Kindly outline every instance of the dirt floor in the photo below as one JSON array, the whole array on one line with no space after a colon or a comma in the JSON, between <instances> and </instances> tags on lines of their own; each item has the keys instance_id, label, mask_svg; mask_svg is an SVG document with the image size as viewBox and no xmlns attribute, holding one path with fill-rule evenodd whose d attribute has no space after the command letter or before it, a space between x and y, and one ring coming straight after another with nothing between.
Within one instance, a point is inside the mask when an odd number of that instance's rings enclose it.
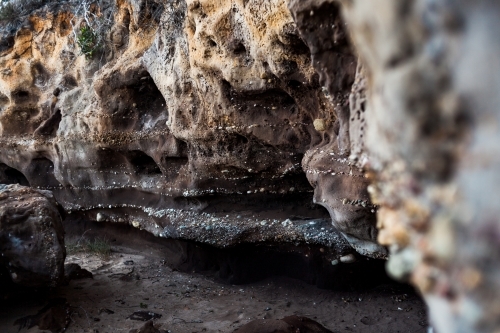
<instances>
[{"instance_id":1,"label":"dirt floor","mask_svg":"<svg viewBox=\"0 0 500 333\"><path fill-rule=\"evenodd\" d=\"M165 253L157 244L141 245L119 241L112 244L112 254L106 258L86 252L69 254L66 263L76 263L93 273L93 279L72 280L69 284L50 293L32 294L15 297L11 295L0 301L0 333L16 332L29 333L51 332L32 325L37 323L60 320L62 327L67 325L65 332L87 333L128 332L144 325L143 321L152 317L156 327L167 332L185 333L198 332L230 332L255 319L279 319L292 315L305 316L318 322L334 332L427 332L427 318L424 304L411 288L396 283L386 282L365 290L349 288L342 290L325 290L298 280L286 277L272 277L252 283L240 285L225 284L215 277L207 274L181 272L172 268L165 259ZM49 313L41 311L48 303L58 305Z\"/></svg>"}]
</instances>

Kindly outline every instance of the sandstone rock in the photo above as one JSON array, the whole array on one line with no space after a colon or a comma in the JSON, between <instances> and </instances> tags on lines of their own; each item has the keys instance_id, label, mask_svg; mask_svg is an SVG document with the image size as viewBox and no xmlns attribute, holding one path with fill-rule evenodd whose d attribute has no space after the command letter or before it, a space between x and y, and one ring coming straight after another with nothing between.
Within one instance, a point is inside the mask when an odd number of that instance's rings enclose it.
<instances>
[{"instance_id":1,"label":"sandstone rock","mask_svg":"<svg viewBox=\"0 0 500 333\"><path fill-rule=\"evenodd\" d=\"M365 166L370 167L374 182L369 189L374 202L383 207L378 211L379 241L391 248L389 271L398 277L408 278L420 289L430 308L431 318L438 332L494 332L500 330L500 248L498 240L500 207L496 190L500 185L498 174L500 167L500 140L498 104L500 43L496 35L500 28L500 5L494 1L468 1L459 3L446 1L347 1L342 1L349 28L365 70L366 95L364 141L356 153L367 158Z\"/></svg>"},{"instance_id":2,"label":"sandstone rock","mask_svg":"<svg viewBox=\"0 0 500 333\"><path fill-rule=\"evenodd\" d=\"M49 300L47 305L42 308L36 315L31 315L15 320L14 325L19 325L19 331L24 328L29 329L37 325L40 330L48 330L56 333L61 332L65 332L70 323L72 310L70 306L65 298L55 298Z\"/></svg>"},{"instance_id":3,"label":"sandstone rock","mask_svg":"<svg viewBox=\"0 0 500 333\"><path fill-rule=\"evenodd\" d=\"M244 242L314 242L332 247L336 258L350 253L349 244L362 254L384 258L386 250L376 244L375 211L366 192L367 180L345 159L350 155L348 99L355 76L357 61L346 38L338 5L327 2L318 5L318 14L307 20L309 13L281 0L240 2L186 1L158 2L133 1L101 2L101 7L83 8L106 20L91 21L108 23L99 26L98 38L104 42L100 53L86 59L73 39L82 26L82 6L72 3L55 9L47 7L32 14L21 28L5 31L8 42L0 55L0 67L10 69L0 76L0 148L0 179L50 190L68 212L103 222L123 222L164 237L189 239L221 246ZM299 215L314 219L327 217L327 212L311 208L313 190L316 202L327 208L334 225L312 237L295 223L289 227L278 227L282 222ZM336 69L335 76L324 70L326 65ZM244 212L253 211L265 211L258 217Z\"/></svg>"},{"instance_id":4,"label":"sandstone rock","mask_svg":"<svg viewBox=\"0 0 500 333\"><path fill-rule=\"evenodd\" d=\"M60 281L64 273L65 250L64 245L64 233L57 204L51 193L47 191L39 191L17 185L0 185L0 264L6 267L13 282L27 286L56 286Z\"/></svg>"},{"instance_id":5,"label":"sandstone rock","mask_svg":"<svg viewBox=\"0 0 500 333\"><path fill-rule=\"evenodd\" d=\"M353 101L357 95L355 89L363 90L355 54L347 37L345 26L340 14L340 5L335 1L299 1L291 0L288 5L296 23L298 31L310 50L313 66L320 75L320 83L326 91L329 100L335 111L335 121L331 129L327 134L330 140L325 140L319 145L307 151L302 163L308 179L315 189L314 196L315 203L322 205L329 211L334 225L358 252L368 256L382 258L387 254L385 248L377 244L376 208L371 202L367 190L368 183L360 164L353 158L359 149L359 141L363 142L362 133L353 138L350 133L352 128L358 127L364 121L361 111L353 106L362 105L360 100L356 105ZM315 121L315 127L325 128L323 124Z\"/></svg>"}]
</instances>

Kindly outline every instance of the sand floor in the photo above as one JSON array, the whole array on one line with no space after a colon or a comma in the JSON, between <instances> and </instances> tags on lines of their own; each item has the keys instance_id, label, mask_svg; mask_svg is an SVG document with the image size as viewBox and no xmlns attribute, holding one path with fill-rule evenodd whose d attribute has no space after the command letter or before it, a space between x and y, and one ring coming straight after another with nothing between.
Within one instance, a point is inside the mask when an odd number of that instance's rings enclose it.
<instances>
[{"instance_id":1,"label":"sand floor","mask_svg":"<svg viewBox=\"0 0 500 333\"><path fill-rule=\"evenodd\" d=\"M300 281L284 277L275 277L245 285L228 285L202 274L180 272L169 268L159 252L152 250L142 251L124 246L114 246L112 254L106 259L86 253L76 253L67 257L66 263L76 263L93 273L93 279L72 280L69 285L59 288L48 296L52 298L65 298L69 305L68 326L65 332L72 333L88 332L92 333L125 332L141 327L144 323L131 314L137 311L156 313L155 326L167 332L183 333L200 332L232 332L237 328L255 319L270 318L280 318L291 315L304 316L315 320L334 332L427 332L427 319L425 307L421 300L410 288L397 284L383 284L369 290L360 291L350 290L341 291L323 290ZM35 326L29 329L14 325L15 320L28 315L34 315L47 303L47 297L28 297L0 301L0 333L17 332L28 333L51 332Z\"/></svg>"}]
</instances>

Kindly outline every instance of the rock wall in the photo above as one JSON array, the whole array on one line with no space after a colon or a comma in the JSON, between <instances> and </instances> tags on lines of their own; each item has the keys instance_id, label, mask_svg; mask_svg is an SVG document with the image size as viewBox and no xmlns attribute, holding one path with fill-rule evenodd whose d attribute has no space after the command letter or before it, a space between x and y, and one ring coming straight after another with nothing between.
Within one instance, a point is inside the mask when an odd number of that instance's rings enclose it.
<instances>
[{"instance_id":1,"label":"rock wall","mask_svg":"<svg viewBox=\"0 0 500 333\"><path fill-rule=\"evenodd\" d=\"M446 0L340 0L152 1L120 0L115 3L101 2L83 8L71 2L53 3L32 14L14 28L3 28L0 49L0 181L52 190L67 212L92 220L127 223L162 237L189 239L224 247L243 242L284 242L324 244L333 262L348 261L354 251L373 257L386 257L386 244L392 253L387 267L394 276L412 281L424 294L439 332L489 332L499 328L500 306L498 301L499 213L495 190L500 185L497 100L499 4L492 0L454 2ZM85 58L77 44L83 26L99 25L100 48ZM311 202L326 207L326 211L312 207Z\"/></svg>"},{"instance_id":2,"label":"rock wall","mask_svg":"<svg viewBox=\"0 0 500 333\"><path fill-rule=\"evenodd\" d=\"M338 24L334 38L330 27L319 34L305 31L315 25L314 20L297 25L293 19L305 14L298 4L289 8L284 1L179 1L166 2L142 1L100 2L88 7L71 2L51 4L35 12L15 29L3 29L5 42L0 55L0 90L1 94L0 129L0 177L9 183L19 182L37 188L51 190L67 212L98 221L128 223L162 237L189 239L220 246L228 246L243 242L288 242L326 245L334 263L356 251L372 257L385 257L386 249L376 244L375 207L371 204L364 175L349 159L349 112L348 99L355 76L357 63L345 34L338 5L325 2L317 13L333 11L321 18L325 25ZM91 56L84 56L78 44L84 26L95 27L101 44ZM321 66L334 66L336 74L325 78Z\"/></svg>"},{"instance_id":3,"label":"rock wall","mask_svg":"<svg viewBox=\"0 0 500 333\"><path fill-rule=\"evenodd\" d=\"M381 206L378 212L379 242L390 247L391 253L387 268L395 277L408 279L419 288L430 308L431 319L438 332L496 332L500 327L499 276L500 245L498 216L500 208L495 190L500 184L499 131L498 93L499 89L499 42L496 34L499 30L500 5L495 1L346 1L342 2L349 28L365 69L366 106L363 113L366 121L364 148L356 152L374 179L369 191L375 203Z\"/></svg>"}]
</instances>

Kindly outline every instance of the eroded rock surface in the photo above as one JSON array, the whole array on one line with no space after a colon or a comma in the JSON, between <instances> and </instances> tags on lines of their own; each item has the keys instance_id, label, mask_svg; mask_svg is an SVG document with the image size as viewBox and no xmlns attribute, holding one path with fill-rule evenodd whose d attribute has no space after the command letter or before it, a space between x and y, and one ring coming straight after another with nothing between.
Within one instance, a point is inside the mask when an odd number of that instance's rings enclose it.
<instances>
[{"instance_id":1,"label":"eroded rock surface","mask_svg":"<svg viewBox=\"0 0 500 333\"><path fill-rule=\"evenodd\" d=\"M356 71L356 63L343 29L338 5L327 2L319 5L317 13L330 13L310 21L300 18L308 15L299 4L291 5L284 1L178 1L167 2L119 1L84 8L107 24L108 30L102 31L104 44L91 58L82 55L75 39L84 23L81 8L71 3L49 12L43 8L31 15L19 29L5 32L7 42L1 50L0 105L0 180L50 190L67 211L100 221L128 223L162 237L190 239L225 247L241 242L298 242L328 245L338 258L355 250L374 257L385 257L385 248L376 245L375 210L366 192L367 181L360 170L348 160L350 150L348 98ZM307 29L320 21L326 30L307 33ZM320 227L313 234L301 227L309 222ZM325 66L334 66L336 75L320 69ZM313 199L329 211L311 207ZM322 223L330 218L334 225Z\"/></svg>"},{"instance_id":2,"label":"eroded rock surface","mask_svg":"<svg viewBox=\"0 0 500 333\"><path fill-rule=\"evenodd\" d=\"M391 247L388 269L395 276L409 279L421 290L430 308L430 315L438 332L497 332L500 328L500 250L498 217L500 212L496 190L500 184L498 173L500 169L500 141L498 101L499 81L499 41L496 35L500 29L500 5L494 1L343 1L347 21L365 69L366 108L363 114L366 124L364 145L355 152L372 171L374 183L369 189L375 203L382 206L378 213L379 241ZM355 89L352 100L363 100L362 89Z\"/></svg>"},{"instance_id":3,"label":"eroded rock surface","mask_svg":"<svg viewBox=\"0 0 500 333\"><path fill-rule=\"evenodd\" d=\"M298 332L321 333L330 333L332 332L313 320L305 317L293 316L289 316L281 319L261 319L255 320L245 325L234 331L234 333L293 333Z\"/></svg>"},{"instance_id":4,"label":"eroded rock surface","mask_svg":"<svg viewBox=\"0 0 500 333\"><path fill-rule=\"evenodd\" d=\"M354 157L358 150L360 142L364 142L363 133L355 130L359 128L364 129L364 121L360 109L362 102L356 95L356 91L361 89L360 75L360 67L347 35L345 24L340 14L341 7L337 1L326 1L290 1L289 7L296 23L300 35L310 49L312 65L320 76L320 83L334 108L336 117L335 123L325 127L321 119L316 120L314 124L330 140L325 140L317 146L307 151L302 162L303 167L311 184L315 187L314 198L315 203L322 205L328 210L335 226L358 252L373 257L385 257L386 249L377 244L376 206L372 205L367 189L368 182L363 170Z\"/></svg>"},{"instance_id":5,"label":"eroded rock surface","mask_svg":"<svg viewBox=\"0 0 500 333\"><path fill-rule=\"evenodd\" d=\"M11 280L18 284L34 287L43 286L56 286L62 279L64 272L65 249L64 244L64 232L56 201L49 191L34 190L27 187L16 185L0 185L0 264L8 270Z\"/></svg>"}]
</instances>

